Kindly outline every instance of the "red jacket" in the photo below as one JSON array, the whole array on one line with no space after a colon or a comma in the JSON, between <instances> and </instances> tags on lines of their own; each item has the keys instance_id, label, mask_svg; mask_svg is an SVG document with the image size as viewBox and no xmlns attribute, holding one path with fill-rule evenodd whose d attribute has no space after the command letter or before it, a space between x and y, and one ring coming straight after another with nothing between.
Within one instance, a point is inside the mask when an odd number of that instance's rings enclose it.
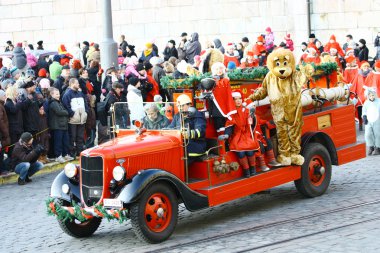
<instances>
[{"instance_id":1,"label":"red jacket","mask_svg":"<svg viewBox=\"0 0 380 253\"><path fill-rule=\"evenodd\" d=\"M147 93L146 102L154 102L154 97L155 95L159 95L159 87L157 83L153 77L151 75L147 74L147 81L153 85L153 89Z\"/></svg>"}]
</instances>

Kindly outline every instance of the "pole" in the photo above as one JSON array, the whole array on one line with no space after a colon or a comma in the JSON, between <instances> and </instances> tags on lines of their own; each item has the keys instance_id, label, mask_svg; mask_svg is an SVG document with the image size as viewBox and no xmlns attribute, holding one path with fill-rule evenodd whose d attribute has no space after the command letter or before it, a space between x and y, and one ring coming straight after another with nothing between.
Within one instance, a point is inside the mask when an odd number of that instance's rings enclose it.
<instances>
[{"instance_id":1,"label":"pole","mask_svg":"<svg viewBox=\"0 0 380 253\"><path fill-rule=\"evenodd\" d=\"M101 56L101 64L103 69L106 70L113 66L117 68L118 67L117 56L117 43L114 41L113 36L112 21L112 17L111 0L100 0L101 4L102 26L102 34L103 32L102 40L100 44Z\"/></svg>"},{"instance_id":2,"label":"pole","mask_svg":"<svg viewBox=\"0 0 380 253\"><path fill-rule=\"evenodd\" d=\"M307 0L306 3L307 1L306 7L307 5L307 23L308 35L312 34L311 33L311 0Z\"/></svg>"}]
</instances>

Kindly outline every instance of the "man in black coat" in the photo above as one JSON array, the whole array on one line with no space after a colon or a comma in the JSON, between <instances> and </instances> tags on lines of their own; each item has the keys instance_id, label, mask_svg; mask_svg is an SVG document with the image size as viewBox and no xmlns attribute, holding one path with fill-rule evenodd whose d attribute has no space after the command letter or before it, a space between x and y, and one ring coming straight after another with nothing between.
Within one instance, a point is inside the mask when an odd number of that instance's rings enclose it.
<instances>
[{"instance_id":1,"label":"man in black coat","mask_svg":"<svg viewBox=\"0 0 380 253\"><path fill-rule=\"evenodd\" d=\"M85 66L87 66L87 59L86 55L89 49L89 42L87 41L83 41L82 44L82 51L84 63Z\"/></svg>"},{"instance_id":2,"label":"man in black coat","mask_svg":"<svg viewBox=\"0 0 380 253\"><path fill-rule=\"evenodd\" d=\"M37 172L42 169L44 165L40 162L37 161L42 152L44 152L44 147L38 144L34 149L32 145L33 141L33 137L32 134L28 132L24 132L21 136L20 140L16 144L12 153L11 168L14 169L16 173L20 175L18 179L18 185L24 185L28 182L31 182L30 176L34 175Z\"/></svg>"}]
</instances>

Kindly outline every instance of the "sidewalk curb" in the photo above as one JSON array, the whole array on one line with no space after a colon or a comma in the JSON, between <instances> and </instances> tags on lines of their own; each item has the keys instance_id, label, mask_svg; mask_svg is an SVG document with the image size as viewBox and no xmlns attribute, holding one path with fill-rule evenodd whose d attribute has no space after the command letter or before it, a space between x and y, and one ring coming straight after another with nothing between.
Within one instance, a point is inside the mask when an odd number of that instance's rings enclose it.
<instances>
[{"instance_id":1,"label":"sidewalk curb","mask_svg":"<svg viewBox=\"0 0 380 253\"><path fill-rule=\"evenodd\" d=\"M36 176L47 174L58 171L63 169L66 164L70 162L73 163L78 164L79 162L78 160L75 160L71 161L63 163L54 162L46 164L44 166L40 171L35 174ZM2 185L16 183L18 179L19 175L14 172L12 172L9 174L4 176L0 176L0 185Z\"/></svg>"}]
</instances>

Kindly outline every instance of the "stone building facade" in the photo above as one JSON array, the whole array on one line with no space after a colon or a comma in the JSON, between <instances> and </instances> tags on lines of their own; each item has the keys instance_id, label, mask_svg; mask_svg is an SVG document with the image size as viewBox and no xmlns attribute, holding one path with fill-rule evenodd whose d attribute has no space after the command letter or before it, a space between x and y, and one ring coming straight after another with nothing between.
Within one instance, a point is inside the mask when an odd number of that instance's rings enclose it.
<instances>
[{"instance_id":1,"label":"stone building facade","mask_svg":"<svg viewBox=\"0 0 380 253\"><path fill-rule=\"evenodd\" d=\"M201 42L219 37L224 44L240 41L243 36L247 36L250 40L255 41L257 36L269 25L274 32L277 45L286 33L290 33L297 46L308 37L307 0L248 0L242 1L232 0L112 0L114 39L118 40L119 34L125 34L128 42L137 45L137 49L141 50L145 42L155 40L161 50L169 38L178 41L180 33L185 31L190 34L195 31L199 33ZM44 40L45 48L56 49L58 44L63 43L69 48L75 41L87 40L99 42L101 38L101 27L100 0L0 0L0 48L8 40L15 42L26 40L34 44L39 40ZM330 35L335 34L339 42L344 43L346 34L352 34L356 41L362 38L366 39L371 55L373 55L373 41L380 27L380 0L309 0L311 4L310 13L310 28L323 43L327 42Z\"/></svg>"}]
</instances>

